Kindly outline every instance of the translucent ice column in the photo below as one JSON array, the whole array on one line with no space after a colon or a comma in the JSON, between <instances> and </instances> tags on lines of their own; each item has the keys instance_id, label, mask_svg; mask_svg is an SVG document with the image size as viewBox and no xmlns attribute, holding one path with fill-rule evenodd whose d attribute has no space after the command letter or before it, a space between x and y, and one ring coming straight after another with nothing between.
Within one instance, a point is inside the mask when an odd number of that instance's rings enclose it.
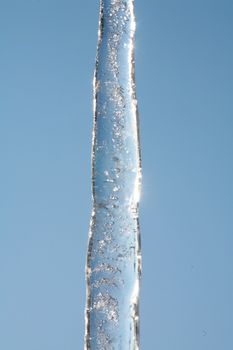
<instances>
[{"instance_id":1,"label":"translucent ice column","mask_svg":"<svg viewBox=\"0 0 233 350\"><path fill-rule=\"evenodd\" d=\"M85 349L98 350L139 350L139 324L138 308L139 284L141 265L140 240L138 218L138 206L140 194L141 170L137 107L135 91L134 68L134 43L135 21L133 5L133 0L101 0L100 5L100 11L98 45L94 83L94 120L92 166L93 202L93 210L90 228L86 271L87 289L86 322Z\"/></svg>"}]
</instances>

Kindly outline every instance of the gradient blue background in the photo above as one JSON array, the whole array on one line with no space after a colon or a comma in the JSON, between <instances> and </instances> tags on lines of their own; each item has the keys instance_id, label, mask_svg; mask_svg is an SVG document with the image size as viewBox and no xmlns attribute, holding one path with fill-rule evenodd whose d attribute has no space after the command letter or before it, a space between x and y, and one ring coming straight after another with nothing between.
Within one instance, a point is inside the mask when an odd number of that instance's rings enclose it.
<instances>
[{"instance_id":1,"label":"gradient blue background","mask_svg":"<svg viewBox=\"0 0 233 350\"><path fill-rule=\"evenodd\" d=\"M136 63L137 88L140 111L143 166L143 189L141 207L141 228L143 251L143 273L141 299L141 350L233 350L233 63L233 0L143 0L136 3L137 24ZM98 0L0 0L0 247L0 350L74 350L83 348L85 291L84 269L91 204L90 160L92 128L92 81L97 40Z\"/></svg>"}]
</instances>

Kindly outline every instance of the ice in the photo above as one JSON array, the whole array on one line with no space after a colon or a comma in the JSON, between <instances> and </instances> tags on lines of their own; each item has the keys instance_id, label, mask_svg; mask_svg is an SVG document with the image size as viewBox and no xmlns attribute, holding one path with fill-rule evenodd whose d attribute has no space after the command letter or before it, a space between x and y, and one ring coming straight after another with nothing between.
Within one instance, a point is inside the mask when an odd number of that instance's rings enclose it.
<instances>
[{"instance_id":1,"label":"ice","mask_svg":"<svg viewBox=\"0 0 233 350\"><path fill-rule=\"evenodd\" d=\"M94 80L94 119L92 161L93 209L90 227L86 270L87 290L85 350L139 350L139 321L138 306L141 263L140 237L138 217L138 206L140 197L141 177L141 165L137 105L134 74L134 43L135 21L133 6L133 0L100 0L99 34Z\"/></svg>"}]
</instances>

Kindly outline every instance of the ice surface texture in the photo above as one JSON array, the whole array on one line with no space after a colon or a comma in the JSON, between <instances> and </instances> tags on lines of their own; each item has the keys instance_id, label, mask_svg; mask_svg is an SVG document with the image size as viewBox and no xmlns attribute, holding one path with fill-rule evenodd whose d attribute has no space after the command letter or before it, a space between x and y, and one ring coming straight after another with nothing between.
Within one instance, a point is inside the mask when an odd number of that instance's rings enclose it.
<instances>
[{"instance_id":1,"label":"ice surface texture","mask_svg":"<svg viewBox=\"0 0 233 350\"><path fill-rule=\"evenodd\" d=\"M90 227L86 272L87 288L85 350L139 350L139 324L138 305L141 264L140 239L138 216L138 206L140 194L141 178L141 167L139 137L137 105L135 90L134 67L134 44L135 22L133 0L101 0L100 5L100 10L98 44L94 82L94 120L92 166L93 204L93 210Z\"/></svg>"}]
</instances>

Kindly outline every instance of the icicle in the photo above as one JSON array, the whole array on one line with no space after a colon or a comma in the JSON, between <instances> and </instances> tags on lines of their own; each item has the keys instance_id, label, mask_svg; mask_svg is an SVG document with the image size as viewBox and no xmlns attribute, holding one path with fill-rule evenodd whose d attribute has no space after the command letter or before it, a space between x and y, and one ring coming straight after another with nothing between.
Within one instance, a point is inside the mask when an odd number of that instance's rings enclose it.
<instances>
[{"instance_id":1,"label":"icicle","mask_svg":"<svg viewBox=\"0 0 233 350\"><path fill-rule=\"evenodd\" d=\"M90 228L86 271L87 287L86 323L85 350L139 350L139 320L138 309L139 285L141 266L140 237L138 218L138 205L140 197L141 175L141 168L137 104L135 89L134 68L134 44L135 22L133 0L101 0L100 5L100 11L98 45L94 82L94 120L92 166L93 202L93 210Z\"/></svg>"}]
</instances>

